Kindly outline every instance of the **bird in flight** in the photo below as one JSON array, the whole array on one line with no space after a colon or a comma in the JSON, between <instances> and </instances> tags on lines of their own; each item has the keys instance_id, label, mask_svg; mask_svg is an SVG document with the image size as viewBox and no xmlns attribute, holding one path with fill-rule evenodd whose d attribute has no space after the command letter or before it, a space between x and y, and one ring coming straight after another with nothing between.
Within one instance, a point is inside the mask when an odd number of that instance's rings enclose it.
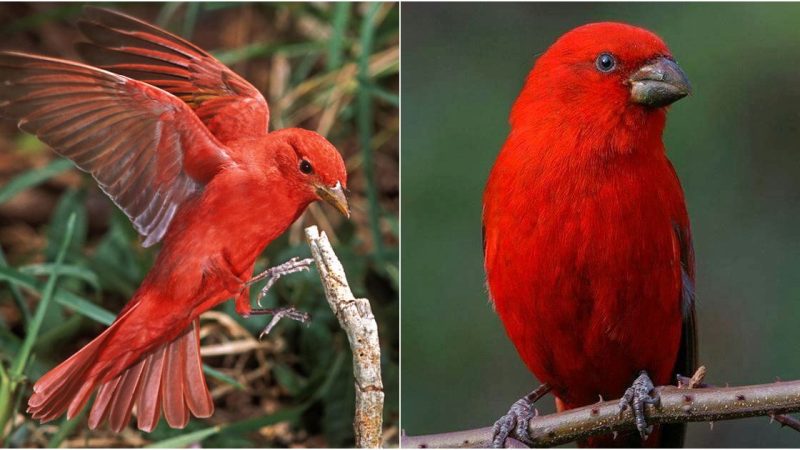
<instances>
[{"instance_id":1,"label":"bird in flight","mask_svg":"<svg viewBox=\"0 0 800 450\"><path fill-rule=\"evenodd\" d=\"M162 415L173 429L185 427L191 415L208 418L215 409L201 367L198 324L201 313L233 297L237 313L246 316L260 313L306 321L307 315L292 308L266 309L250 307L249 287L254 281L268 279L265 290L281 276L309 268L310 260L293 259L252 278L256 258L268 244L284 232L313 201L324 200L349 217L346 195L347 175L341 155L331 143L315 132L292 127L268 133L269 107L259 91L204 50L183 39L130 16L104 9L88 8L78 26L89 41L77 45L87 64L23 53L0 51L0 114L17 121L19 128L35 135L82 170L90 173L104 192L127 215L147 246L163 243L152 269L113 323L104 332L36 382L27 407L33 418L46 423L66 413L69 418L78 414L96 391L87 424L93 429L106 421L115 432L125 428L135 408L138 428L151 432Z\"/></svg>"}]
</instances>

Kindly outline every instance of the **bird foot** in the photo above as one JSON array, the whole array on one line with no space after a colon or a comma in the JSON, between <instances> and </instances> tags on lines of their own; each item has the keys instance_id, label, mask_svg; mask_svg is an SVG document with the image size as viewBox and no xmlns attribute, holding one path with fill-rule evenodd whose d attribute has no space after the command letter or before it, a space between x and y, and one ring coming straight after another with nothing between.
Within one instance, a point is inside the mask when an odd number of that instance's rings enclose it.
<instances>
[{"instance_id":1,"label":"bird foot","mask_svg":"<svg viewBox=\"0 0 800 450\"><path fill-rule=\"evenodd\" d=\"M642 371L631 386L626 391L619 403L620 415L630 406L634 414L636 427L642 439L646 439L652 431L652 426L648 426L645 418L644 409L646 404L660 405L660 397L646 371Z\"/></svg>"},{"instance_id":2,"label":"bird foot","mask_svg":"<svg viewBox=\"0 0 800 450\"><path fill-rule=\"evenodd\" d=\"M250 279L246 284L248 286L267 278L267 282L261 290L257 298L257 305L261 308L261 301L272 286L283 276L307 270L309 270L314 260L310 258L301 259L294 257L282 264L267 269Z\"/></svg>"},{"instance_id":3,"label":"bird foot","mask_svg":"<svg viewBox=\"0 0 800 450\"><path fill-rule=\"evenodd\" d=\"M272 309L253 309L250 314L259 315L273 315L273 317L259 335L259 340L269 333L281 319L286 318L303 323L309 322L311 318L310 314L299 310L292 306L293 307L284 307Z\"/></svg>"},{"instance_id":4,"label":"bird foot","mask_svg":"<svg viewBox=\"0 0 800 450\"><path fill-rule=\"evenodd\" d=\"M507 438L512 437L528 445L532 445L532 440L528 431L528 424L537 414L528 395L516 401L511 407L508 412L494 423L492 430L492 448L504 448Z\"/></svg>"}]
</instances>

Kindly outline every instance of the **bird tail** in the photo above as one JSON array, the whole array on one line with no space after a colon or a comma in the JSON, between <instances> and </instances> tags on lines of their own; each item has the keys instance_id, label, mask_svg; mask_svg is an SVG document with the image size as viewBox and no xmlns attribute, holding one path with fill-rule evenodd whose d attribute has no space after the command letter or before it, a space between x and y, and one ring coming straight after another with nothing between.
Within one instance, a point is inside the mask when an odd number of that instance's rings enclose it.
<instances>
[{"instance_id":1,"label":"bird tail","mask_svg":"<svg viewBox=\"0 0 800 450\"><path fill-rule=\"evenodd\" d=\"M98 391L89 415L89 428L95 429L108 419L112 431L119 432L126 426L135 407L138 428L145 431L152 431L158 423L162 411L171 428L184 428L188 422L190 413L197 417L208 417L213 414L214 406L202 370L199 343L199 324L197 320L175 339L148 351L135 362L116 374L108 373L109 367L99 367L98 355L107 344L121 320L119 320L103 333L67 360L43 376L34 386L34 392L28 403L28 412L43 423L59 417L66 411L68 418L75 417L85 405L94 391Z\"/></svg>"}]
</instances>

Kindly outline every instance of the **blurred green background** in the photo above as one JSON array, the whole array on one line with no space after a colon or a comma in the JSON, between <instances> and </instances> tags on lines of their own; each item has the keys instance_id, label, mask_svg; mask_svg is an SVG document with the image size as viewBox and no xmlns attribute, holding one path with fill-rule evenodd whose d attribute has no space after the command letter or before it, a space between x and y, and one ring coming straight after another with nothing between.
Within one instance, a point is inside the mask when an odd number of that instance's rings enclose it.
<instances>
[{"instance_id":1,"label":"blurred green background","mask_svg":"<svg viewBox=\"0 0 800 450\"><path fill-rule=\"evenodd\" d=\"M11 412L8 429L0 430L0 447L139 447L152 444L173 447L345 447L353 445L354 386L350 350L344 333L326 303L316 269L281 279L268 294L264 307L292 304L314 316L308 326L285 320L260 342L256 337L269 320L265 317L240 318L229 301L204 316L201 324L202 350L216 411L209 419L192 419L185 430L170 430L163 419L153 433L138 432L134 422L117 435L106 428L88 431L85 415L40 425L24 413L32 382L99 334L130 297L151 265L158 248L143 249L130 223L100 191L90 177L77 171L34 137L19 131L11 120L0 120L0 361L0 393L7 392L9 367L22 364L25 369L9 399L0 397L0 413ZM208 3L100 3L158 25L208 50L261 91L270 105L272 130L294 125L321 132L340 150L347 164L352 215L349 221L328 206L314 205L280 238L271 244L256 264L257 270L309 253L303 238L302 228L314 223L329 234L356 296L369 298L379 326L386 405L384 412L385 446L397 445L399 415L398 260L399 7L394 3ZM1 3L0 8L0 50L26 51L78 61L73 45L82 38L74 25L81 13L82 3ZM62 275L37 334L28 334L48 278L57 271ZM78 218L62 265L54 264L69 216ZM21 343L30 336L36 336L30 357L25 359Z\"/></svg>"},{"instance_id":2,"label":"blurred green background","mask_svg":"<svg viewBox=\"0 0 800 450\"><path fill-rule=\"evenodd\" d=\"M709 368L708 383L753 384L800 377L800 284L800 18L800 4L661 4L657 3L437 4L406 3L402 7L402 251L402 428L410 435L488 426L538 383L523 366L487 300L482 267L480 224L482 191L491 165L507 134L509 110L535 60L558 36L583 23L612 20L643 26L662 36L693 83L694 94L672 106L665 135L666 146L684 187L692 222L697 261L697 302L700 330L700 361ZM689 426L688 446L728 447L798 446L800 435L759 418ZM551 397L539 404L543 412L553 411Z\"/></svg>"}]
</instances>

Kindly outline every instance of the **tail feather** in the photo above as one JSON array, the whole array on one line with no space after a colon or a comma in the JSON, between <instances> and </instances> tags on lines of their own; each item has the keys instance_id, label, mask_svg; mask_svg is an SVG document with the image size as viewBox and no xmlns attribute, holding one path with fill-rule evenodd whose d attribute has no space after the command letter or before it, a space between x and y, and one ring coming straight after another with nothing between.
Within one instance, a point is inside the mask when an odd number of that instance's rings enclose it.
<instances>
[{"instance_id":1,"label":"tail feather","mask_svg":"<svg viewBox=\"0 0 800 450\"><path fill-rule=\"evenodd\" d=\"M87 373L95 361L99 350L109 335L110 328L91 342L70 358L43 376L33 387L33 393L28 404L28 411L34 419L38 419L43 423L48 422L62 415L74 399L86 400L91 393L91 385L87 388L85 380Z\"/></svg>"},{"instance_id":2,"label":"tail feather","mask_svg":"<svg viewBox=\"0 0 800 450\"><path fill-rule=\"evenodd\" d=\"M61 415L68 406L70 399L62 397L55 397L43 404L41 410L34 412L33 417L42 421L43 423L51 421ZM70 386L68 388L72 390L73 386ZM79 385L80 384L74 383L72 385Z\"/></svg>"},{"instance_id":3,"label":"tail feather","mask_svg":"<svg viewBox=\"0 0 800 450\"><path fill-rule=\"evenodd\" d=\"M161 404L161 383L165 357L166 346L162 346L154 352L148 358L148 363L144 375L144 384L138 395L136 406L137 410L137 425L139 429L149 432L156 428L160 418Z\"/></svg>"},{"instance_id":4,"label":"tail feather","mask_svg":"<svg viewBox=\"0 0 800 450\"><path fill-rule=\"evenodd\" d=\"M110 413L108 417L108 421L112 430L116 432L120 431L127 425L130 420L134 399L138 390L141 386L141 377L145 362L145 358L121 375L121 381L117 388L112 405L110 407Z\"/></svg>"},{"instance_id":5,"label":"tail feather","mask_svg":"<svg viewBox=\"0 0 800 450\"><path fill-rule=\"evenodd\" d=\"M51 396L34 411L33 417L40 420L44 423L55 419L61 415L69 406L73 399L81 399L86 397L86 391L89 390L89 394L92 392L85 386L80 378L76 377L64 384L62 392L71 392L73 396L55 395Z\"/></svg>"},{"instance_id":6,"label":"tail feather","mask_svg":"<svg viewBox=\"0 0 800 450\"><path fill-rule=\"evenodd\" d=\"M214 406L202 370L199 347L199 321L195 320L189 328L175 339L148 352L135 363L108 381L101 382L119 360L106 367L98 367L97 355L110 335L114 325L66 361L49 372L36 383L28 408L34 418L45 422L55 419L67 411L69 417L74 417L85 405L96 388L98 392L89 416L88 425L93 430L108 420L111 430L119 432L127 425L135 406L138 428L150 432L157 426L162 410L169 425L174 428L186 427L190 416L207 417L213 413Z\"/></svg>"},{"instance_id":7,"label":"tail feather","mask_svg":"<svg viewBox=\"0 0 800 450\"><path fill-rule=\"evenodd\" d=\"M70 403L67 412L67 417L70 419L76 416L83 408L85 406L94 390L94 385L89 383L83 383L83 385Z\"/></svg>"},{"instance_id":8,"label":"tail feather","mask_svg":"<svg viewBox=\"0 0 800 450\"><path fill-rule=\"evenodd\" d=\"M108 415L110 405L117 387L120 381L120 378L114 378L114 379L102 385L99 389L93 405L89 414L88 425L90 429L94 429L105 420Z\"/></svg>"},{"instance_id":9,"label":"tail feather","mask_svg":"<svg viewBox=\"0 0 800 450\"><path fill-rule=\"evenodd\" d=\"M172 345L167 349L166 356L166 362L161 386L164 416L171 428L183 428L188 423L189 413L184 397L183 378L185 355L186 349L182 342L185 337L181 337Z\"/></svg>"},{"instance_id":10,"label":"tail feather","mask_svg":"<svg viewBox=\"0 0 800 450\"><path fill-rule=\"evenodd\" d=\"M203 418L213 415L214 405L209 390L205 384L199 346L199 328L195 326L192 338L183 339L182 341L185 346L185 355L186 353L183 385L184 389L184 396L187 402L189 409L194 416Z\"/></svg>"}]
</instances>

